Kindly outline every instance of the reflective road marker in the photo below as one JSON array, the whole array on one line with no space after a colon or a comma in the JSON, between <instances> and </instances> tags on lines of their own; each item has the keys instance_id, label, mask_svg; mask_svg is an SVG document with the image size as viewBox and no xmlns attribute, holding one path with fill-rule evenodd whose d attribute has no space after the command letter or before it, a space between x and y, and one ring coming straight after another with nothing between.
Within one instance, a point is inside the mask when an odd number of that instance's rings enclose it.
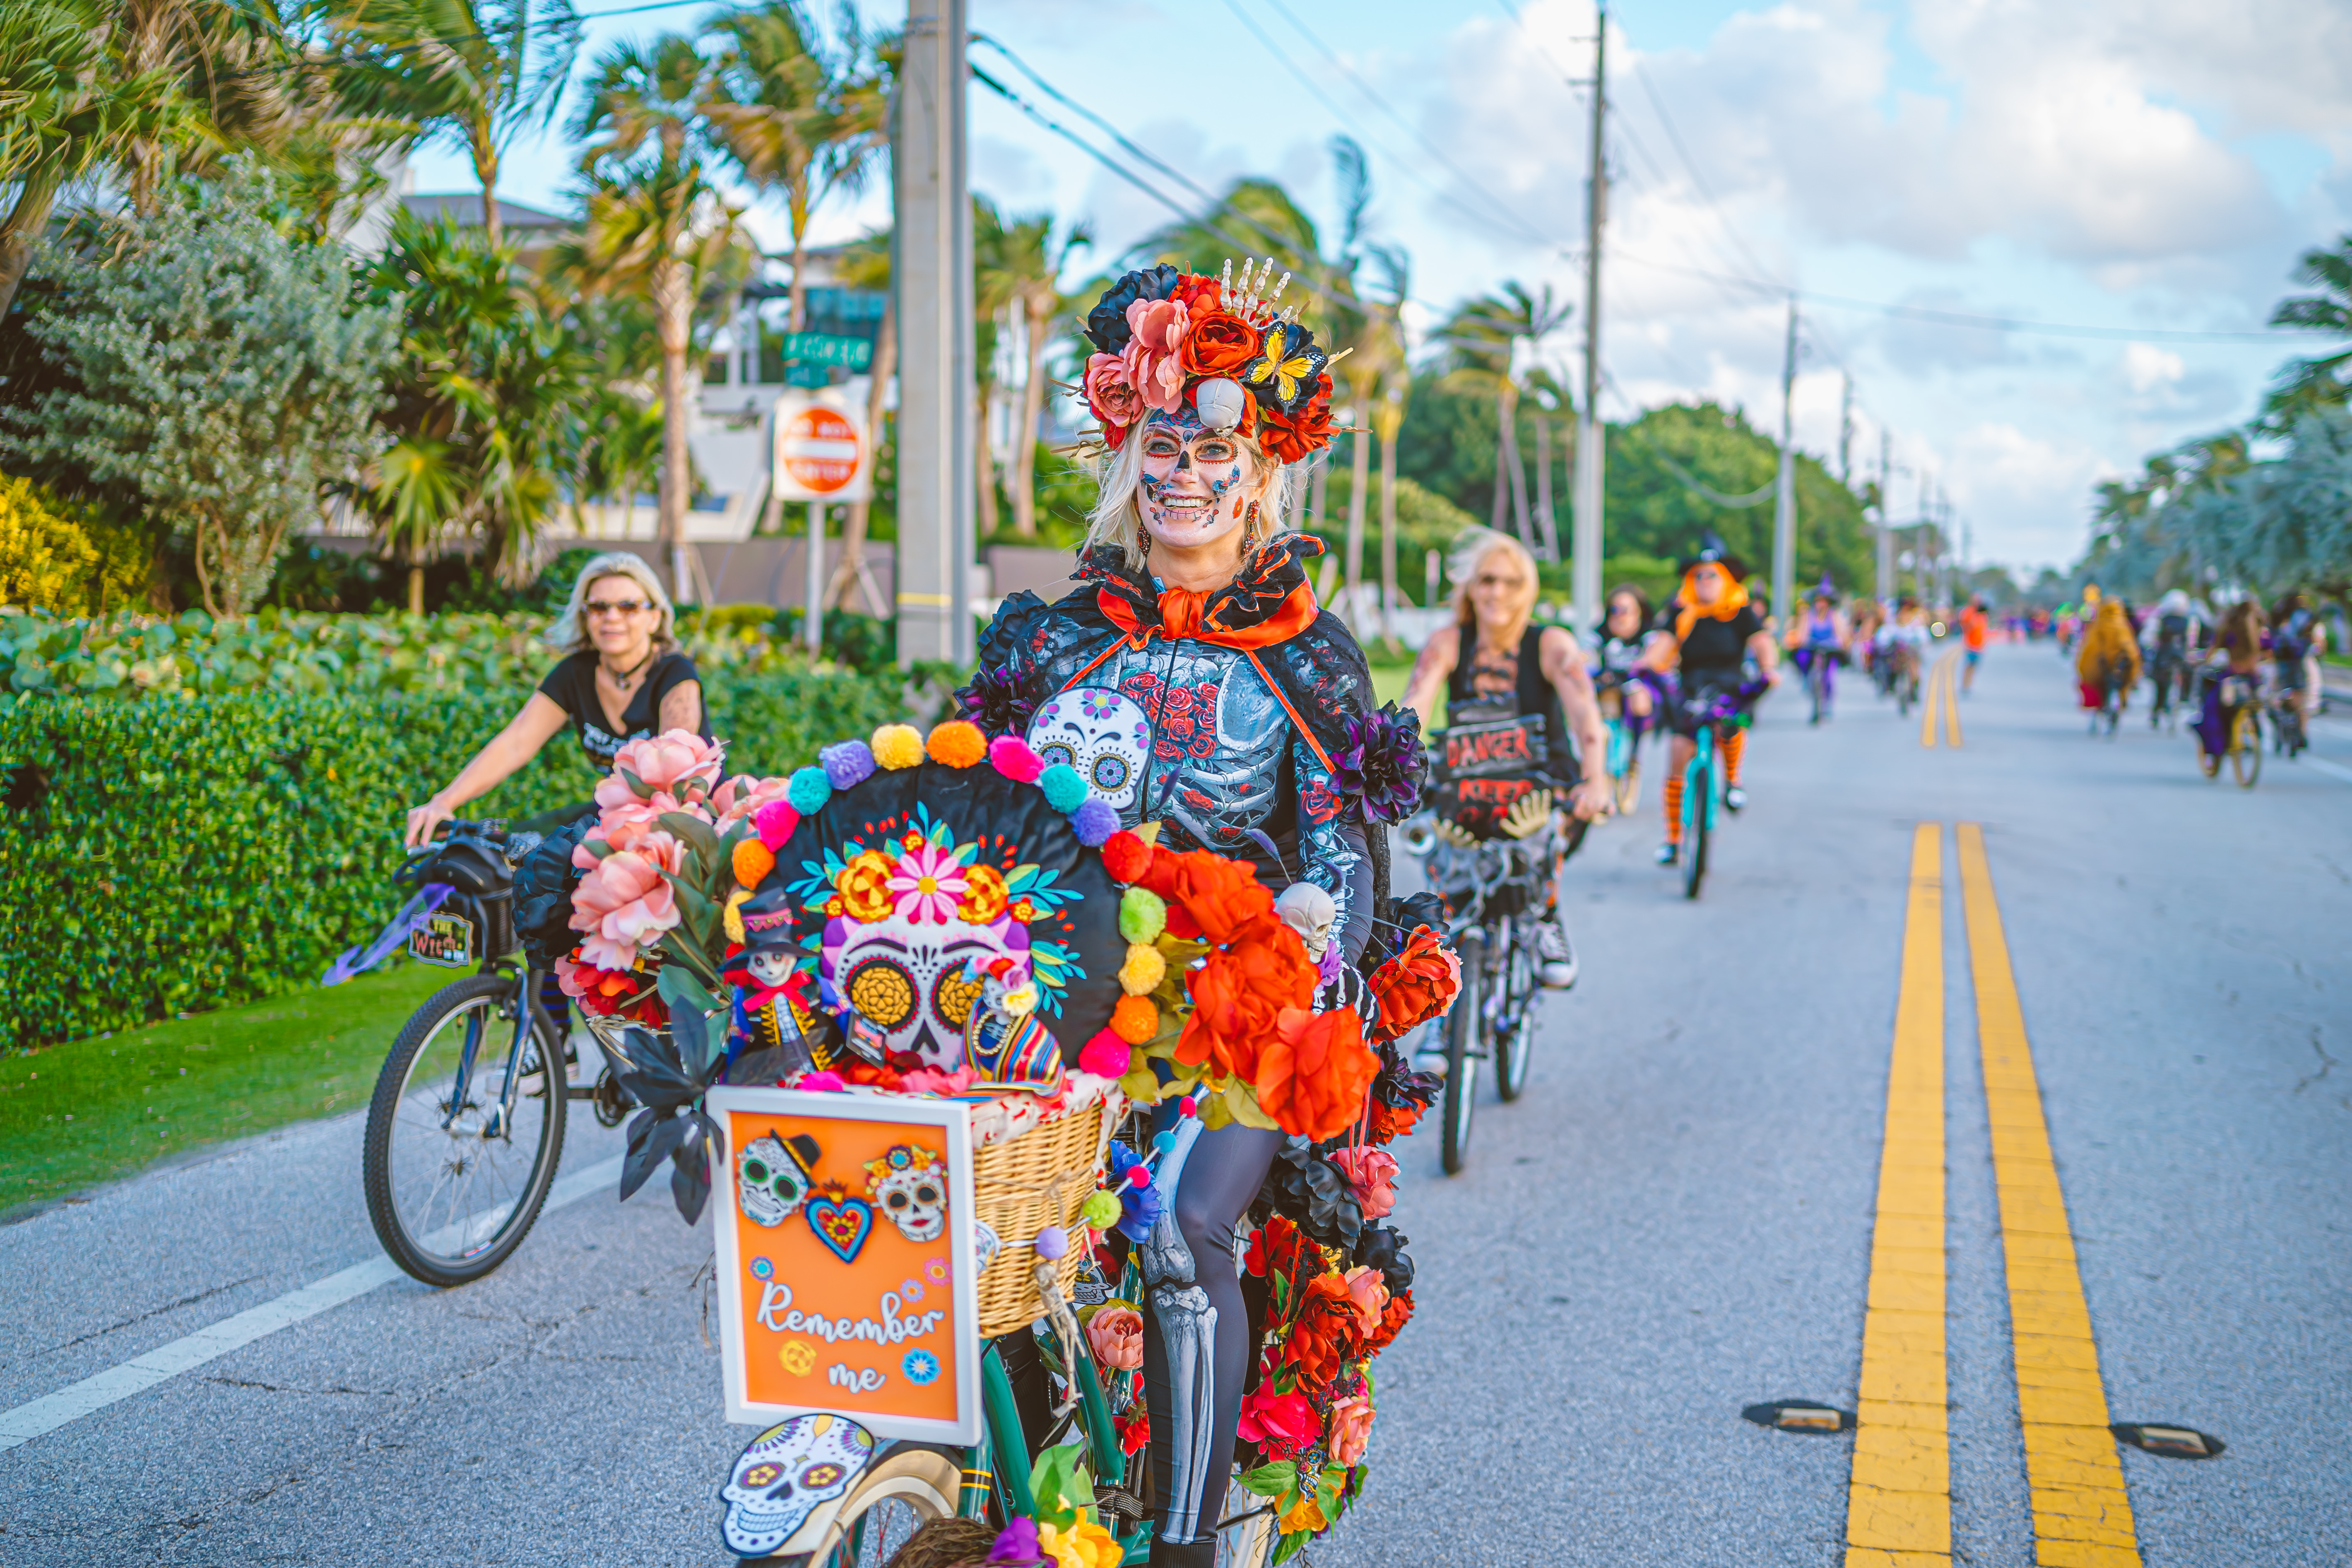
<instances>
[{"instance_id":1,"label":"reflective road marker","mask_svg":"<svg viewBox=\"0 0 2352 1568\"><path fill-rule=\"evenodd\" d=\"M2035 1563L2053 1568L2140 1568L2134 1521L2116 1446L2063 1198L2052 1154L2031 1050L1979 825L1963 823L1958 828L1958 858L2004 1248L2019 1401L2035 1538Z\"/></svg>"},{"instance_id":2,"label":"reflective road marker","mask_svg":"<svg viewBox=\"0 0 2352 1568\"><path fill-rule=\"evenodd\" d=\"M1940 823L1916 828L1872 1251L1848 1511L1846 1568L1948 1568L1951 1559L1946 1327L1943 937Z\"/></svg>"}]
</instances>

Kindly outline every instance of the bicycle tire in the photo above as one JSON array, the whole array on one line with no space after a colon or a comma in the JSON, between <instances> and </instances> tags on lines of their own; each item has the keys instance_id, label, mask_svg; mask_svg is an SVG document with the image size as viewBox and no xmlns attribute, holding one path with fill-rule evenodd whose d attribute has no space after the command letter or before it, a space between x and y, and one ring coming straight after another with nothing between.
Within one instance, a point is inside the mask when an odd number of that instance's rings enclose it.
<instances>
[{"instance_id":1,"label":"bicycle tire","mask_svg":"<svg viewBox=\"0 0 2352 1568\"><path fill-rule=\"evenodd\" d=\"M841 1504L810 1552L758 1560L786 1568L883 1568L923 1524L956 1515L961 1485L960 1468L943 1454L929 1448L906 1447L886 1455L869 1468Z\"/></svg>"},{"instance_id":2,"label":"bicycle tire","mask_svg":"<svg viewBox=\"0 0 2352 1568\"><path fill-rule=\"evenodd\" d=\"M1441 1163L1445 1174L1458 1174L1466 1163L1475 1104L1476 1073L1484 1026L1486 936L1483 931L1472 931L1457 946L1462 983L1446 1020L1447 1071L1444 1085Z\"/></svg>"},{"instance_id":3,"label":"bicycle tire","mask_svg":"<svg viewBox=\"0 0 2352 1568\"><path fill-rule=\"evenodd\" d=\"M408 1090L418 1063L452 1019L489 1002L489 1020L500 1023L499 1003L522 1001L523 982L511 976L480 973L456 981L434 994L406 1022L387 1057L371 1100L363 1145L363 1187L372 1225L386 1253L405 1273L425 1284L445 1288L470 1282L492 1272L517 1248L534 1225L562 1157L567 1097L560 1081L550 1089L546 1063L560 1058L541 1020L533 1020L542 1089L537 1096L519 1091L518 1101L541 1107L530 1165L496 1226L481 1244L455 1254L436 1250L436 1238L452 1225L465 1224L470 1230L488 1210L463 1210L464 1191L452 1197L441 1225L425 1228L404 1216L396 1186L394 1140L404 1107L415 1104ZM495 1066L491 1054L505 1047L487 1027L481 1044L493 1047L476 1060L478 1068ZM431 1193L418 1221L430 1219Z\"/></svg>"},{"instance_id":4,"label":"bicycle tire","mask_svg":"<svg viewBox=\"0 0 2352 1568\"><path fill-rule=\"evenodd\" d=\"M2242 708L2233 718L2229 743L2229 754L2233 778L2241 788L2252 789L2259 779L2262 765L2261 728L2259 721L2249 709Z\"/></svg>"},{"instance_id":5,"label":"bicycle tire","mask_svg":"<svg viewBox=\"0 0 2352 1568\"><path fill-rule=\"evenodd\" d=\"M1616 780L1615 792L1615 808L1620 815L1632 815L1637 806L1639 798L1641 773L1638 758L1630 759L1624 771Z\"/></svg>"},{"instance_id":6,"label":"bicycle tire","mask_svg":"<svg viewBox=\"0 0 2352 1568\"><path fill-rule=\"evenodd\" d=\"M1685 822L1683 841L1685 898L1691 900L1697 900L1706 872L1711 811L1712 763L1703 768L1696 758L1685 771Z\"/></svg>"},{"instance_id":7,"label":"bicycle tire","mask_svg":"<svg viewBox=\"0 0 2352 1568\"><path fill-rule=\"evenodd\" d=\"M1496 1056L1497 1097L1506 1103L1517 1101L1525 1091L1530 1068L1534 1028L1533 1007L1540 993L1534 981L1533 963L1525 941L1515 942L1504 963L1500 1014L1517 1021L1507 1038L1496 1043Z\"/></svg>"}]
</instances>

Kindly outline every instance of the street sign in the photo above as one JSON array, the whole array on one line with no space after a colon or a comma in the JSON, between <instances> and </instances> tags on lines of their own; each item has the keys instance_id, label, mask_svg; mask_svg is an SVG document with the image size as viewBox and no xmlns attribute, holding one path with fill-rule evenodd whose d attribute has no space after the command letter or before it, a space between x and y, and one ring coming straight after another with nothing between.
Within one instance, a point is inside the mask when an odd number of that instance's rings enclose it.
<instances>
[{"instance_id":1,"label":"street sign","mask_svg":"<svg viewBox=\"0 0 2352 1568\"><path fill-rule=\"evenodd\" d=\"M843 366L857 374L869 369L874 344L866 337L799 331L783 335L782 353L785 363L818 366Z\"/></svg>"},{"instance_id":2,"label":"street sign","mask_svg":"<svg viewBox=\"0 0 2352 1568\"><path fill-rule=\"evenodd\" d=\"M789 501L848 502L870 500L874 453L866 427L863 389L824 388L809 390L790 389L780 395L775 405L773 484L776 500Z\"/></svg>"}]
</instances>

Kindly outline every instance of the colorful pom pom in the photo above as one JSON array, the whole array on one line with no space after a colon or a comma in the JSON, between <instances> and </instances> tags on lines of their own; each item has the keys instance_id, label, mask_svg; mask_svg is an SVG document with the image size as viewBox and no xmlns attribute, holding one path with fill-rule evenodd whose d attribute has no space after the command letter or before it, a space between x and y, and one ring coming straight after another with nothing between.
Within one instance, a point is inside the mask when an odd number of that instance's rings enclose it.
<instances>
[{"instance_id":1,"label":"colorful pom pom","mask_svg":"<svg viewBox=\"0 0 2352 1568\"><path fill-rule=\"evenodd\" d=\"M852 740L820 749L818 761L835 790L852 788L872 776L876 770L874 754L865 741Z\"/></svg>"},{"instance_id":2,"label":"colorful pom pom","mask_svg":"<svg viewBox=\"0 0 2352 1568\"><path fill-rule=\"evenodd\" d=\"M987 738L977 726L961 720L951 720L934 726L928 738L927 749L932 760L944 765L960 769L974 766L987 754Z\"/></svg>"},{"instance_id":3,"label":"colorful pom pom","mask_svg":"<svg viewBox=\"0 0 2352 1568\"><path fill-rule=\"evenodd\" d=\"M1129 887L1121 895L1118 925L1121 935L1130 942L1150 942L1161 934L1168 923L1168 907L1162 897L1145 889Z\"/></svg>"},{"instance_id":4,"label":"colorful pom pom","mask_svg":"<svg viewBox=\"0 0 2352 1568\"><path fill-rule=\"evenodd\" d=\"M1123 1211L1123 1206L1118 1197L1110 1192L1098 1190L1088 1196L1082 1207L1080 1217L1088 1228L1097 1231L1108 1230L1118 1222Z\"/></svg>"},{"instance_id":5,"label":"colorful pom pom","mask_svg":"<svg viewBox=\"0 0 2352 1568\"><path fill-rule=\"evenodd\" d=\"M1050 1260L1057 1260L1066 1255L1068 1246L1066 1234L1060 1226L1047 1226L1041 1229L1034 1237L1034 1247L1038 1257Z\"/></svg>"},{"instance_id":6,"label":"colorful pom pom","mask_svg":"<svg viewBox=\"0 0 2352 1568\"><path fill-rule=\"evenodd\" d=\"M1181 1099L1179 1105L1180 1113L1183 1116L1190 1117L1197 1115L1197 1100L1195 1097L1188 1094Z\"/></svg>"},{"instance_id":7,"label":"colorful pom pom","mask_svg":"<svg viewBox=\"0 0 2352 1568\"><path fill-rule=\"evenodd\" d=\"M1039 780L1048 804L1054 809L1066 815L1076 811L1090 795L1084 781L1075 769L1066 763L1056 763L1045 769Z\"/></svg>"},{"instance_id":8,"label":"colorful pom pom","mask_svg":"<svg viewBox=\"0 0 2352 1568\"><path fill-rule=\"evenodd\" d=\"M989 761L1001 774L1018 783L1034 783L1046 767L1044 761L1021 737L1004 734L989 743Z\"/></svg>"},{"instance_id":9,"label":"colorful pom pom","mask_svg":"<svg viewBox=\"0 0 2352 1568\"><path fill-rule=\"evenodd\" d=\"M1100 1077L1116 1078L1124 1074L1131 1064L1132 1050L1129 1044L1107 1028L1097 1033L1081 1049L1078 1065L1080 1070Z\"/></svg>"},{"instance_id":10,"label":"colorful pom pom","mask_svg":"<svg viewBox=\"0 0 2352 1568\"><path fill-rule=\"evenodd\" d=\"M773 853L757 838L746 838L735 844L730 856L732 871L737 884L746 889L755 889L777 863Z\"/></svg>"},{"instance_id":11,"label":"colorful pom pom","mask_svg":"<svg viewBox=\"0 0 2352 1568\"><path fill-rule=\"evenodd\" d=\"M1117 974L1123 992L1131 995L1147 995L1159 985L1166 973L1166 961L1155 947L1142 943L1133 943L1129 947L1125 962Z\"/></svg>"},{"instance_id":12,"label":"colorful pom pom","mask_svg":"<svg viewBox=\"0 0 2352 1568\"><path fill-rule=\"evenodd\" d=\"M829 1070L818 1070L805 1073L792 1086L803 1090L821 1092L844 1092L847 1087L845 1082L838 1074Z\"/></svg>"},{"instance_id":13,"label":"colorful pom pom","mask_svg":"<svg viewBox=\"0 0 2352 1568\"><path fill-rule=\"evenodd\" d=\"M801 815L788 800L769 802L759 808L751 819L761 843L772 852L782 848L797 827Z\"/></svg>"},{"instance_id":14,"label":"colorful pom pom","mask_svg":"<svg viewBox=\"0 0 2352 1568\"><path fill-rule=\"evenodd\" d=\"M1116 810L1099 797L1088 796L1069 815L1073 829L1081 843L1089 847L1100 845L1118 830L1118 815Z\"/></svg>"},{"instance_id":15,"label":"colorful pom pom","mask_svg":"<svg viewBox=\"0 0 2352 1568\"><path fill-rule=\"evenodd\" d=\"M1153 1147L1161 1153L1172 1152L1176 1143L1176 1137L1172 1131L1163 1131L1154 1135Z\"/></svg>"},{"instance_id":16,"label":"colorful pom pom","mask_svg":"<svg viewBox=\"0 0 2352 1568\"><path fill-rule=\"evenodd\" d=\"M740 906L751 895L748 890L739 887L730 897L723 910L722 927L730 942L730 956L734 954L747 940L740 914Z\"/></svg>"},{"instance_id":17,"label":"colorful pom pom","mask_svg":"<svg viewBox=\"0 0 2352 1568\"><path fill-rule=\"evenodd\" d=\"M1124 994L1114 1007L1109 1021L1109 1030L1129 1045L1141 1045L1150 1040L1160 1030L1159 1010L1148 996Z\"/></svg>"},{"instance_id":18,"label":"colorful pom pom","mask_svg":"<svg viewBox=\"0 0 2352 1568\"><path fill-rule=\"evenodd\" d=\"M803 816L814 815L824 808L833 792L833 786L824 768L816 765L808 765L796 770L791 776L788 791L788 802Z\"/></svg>"},{"instance_id":19,"label":"colorful pom pom","mask_svg":"<svg viewBox=\"0 0 2352 1568\"><path fill-rule=\"evenodd\" d=\"M1127 1176L1129 1184L1139 1188L1149 1185L1152 1179L1150 1171L1140 1161L1128 1168ZM1172 1135L1160 1134L1169 1139L1170 1146L1173 1142Z\"/></svg>"},{"instance_id":20,"label":"colorful pom pom","mask_svg":"<svg viewBox=\"0 0 2352 1568\"><path fill-rule=\"evenodd\" d=\"M908 724L889 724L877 728L871 738L871 749L874 759L883 769L899 770L915 767L924 760L922 734Z\"/></svg>"},{"instance_id":21,"label":"colorful pom pom","mask_svg":"<svg viewBox=\"0 0 2352 1568\"><path fill-rule=\"evenodd\" d=\"M1132 831L1122 831L1112 834L1102 845L1104 865L1107 872L1113 879L1126 883L1137 882L1149 868L1153 852L1152 847Z\"/></svg>"}]
</instances>

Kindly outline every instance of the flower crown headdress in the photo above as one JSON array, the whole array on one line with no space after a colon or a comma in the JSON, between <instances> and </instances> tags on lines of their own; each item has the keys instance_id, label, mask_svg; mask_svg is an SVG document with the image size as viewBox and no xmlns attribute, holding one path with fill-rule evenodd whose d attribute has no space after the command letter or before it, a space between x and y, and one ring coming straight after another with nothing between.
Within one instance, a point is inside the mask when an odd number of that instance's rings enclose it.
<instances>
[{"instance_id":1,"label":"flower crown headdress","mask_svg":"<svg viewBox=\"0 0 2352 1568\"><path fill-rule=\"evenodd\" d=\"M1274 261L1244 261L1237 276L1229 258L1218 279L1183 272L1170 263L1128 273L1103 294L1087 316L1086 334L1097 351L1088 359L1081 392L1100 426L1099 444L1115 451L1152 411L1255 439L1277 463L1297 463L1327 446L1332 437L1330 354L1297 320L1298 308L1277 303L1292 275L1273 280Z\"/></svg>"}]
</instances>

